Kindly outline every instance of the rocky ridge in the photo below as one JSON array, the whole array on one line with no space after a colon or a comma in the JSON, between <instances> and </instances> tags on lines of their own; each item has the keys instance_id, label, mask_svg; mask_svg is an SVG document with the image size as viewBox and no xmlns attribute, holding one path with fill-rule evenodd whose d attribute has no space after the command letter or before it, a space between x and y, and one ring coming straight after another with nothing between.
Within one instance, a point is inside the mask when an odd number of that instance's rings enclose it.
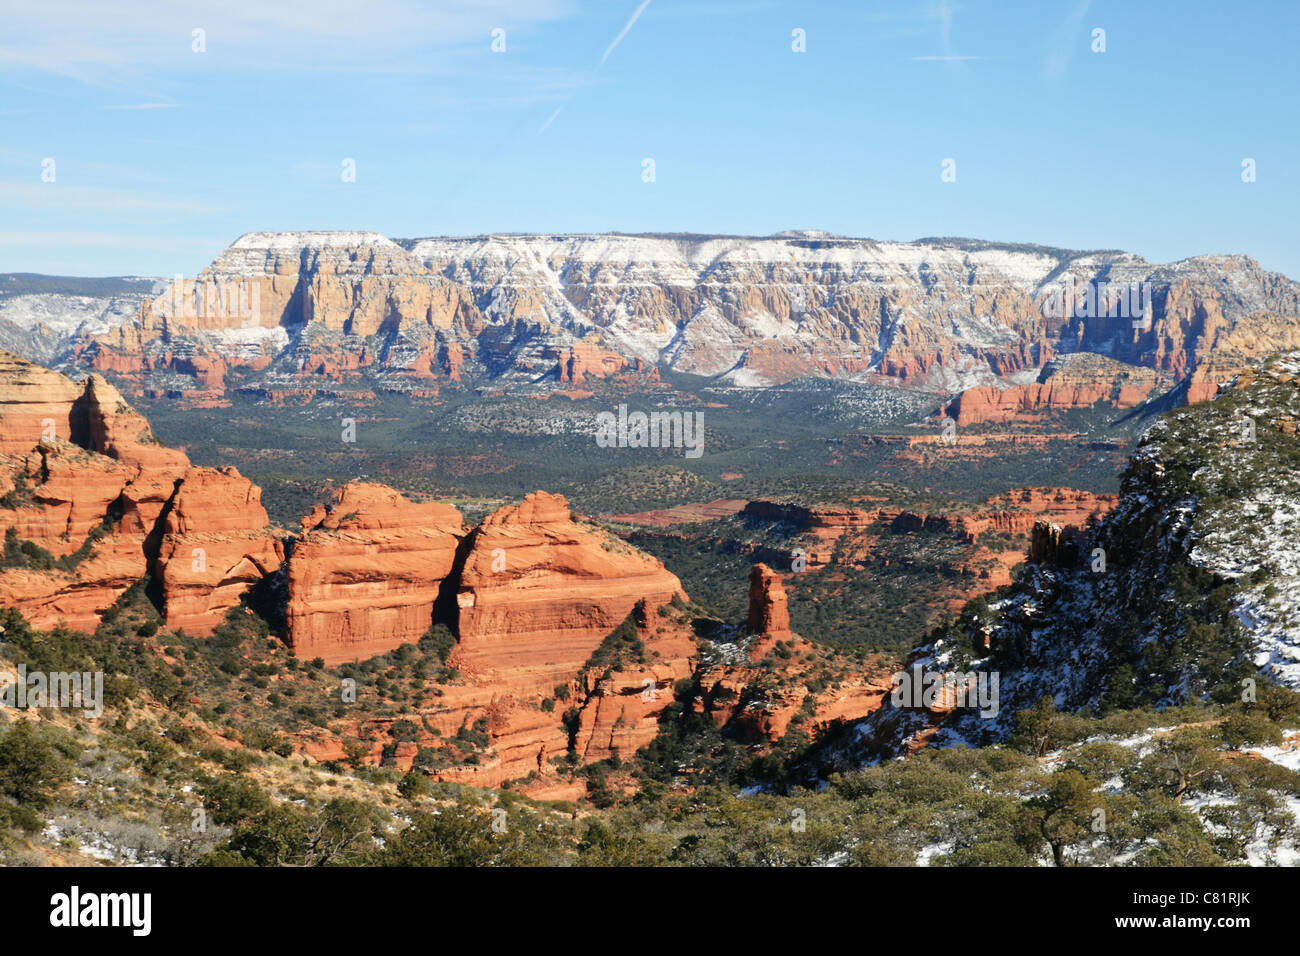
<instances>
[{"instance_id":1,"label":"rocky ridge","mask_svg":"<svg viewBox=\"0 0 1300 956\"><path fill-rule=\"evenodd\" d=\"M845 563L864 565L872 561L887 537L923 532L947 536L968 546L969 555L954 571L972 570L980 592L1010 583L1012 568L1023 559L1023 549L1036 522L1045 518L1066 524L1083 525L1091 516L1104 514L1114 506L1117 497L1067 488L1023 488L992 497L983 504L960 511L931 513L888 505L862 508L831 506L804 506L789 502L761 500L748 502L739 513L741 518L768 528L786 561L801 560L805 571L818 572ZM992 549L982 541L989 534L1004 536L1010 544L1019 543L1022 547L1009 546ZM960 604L973 594L963 594L954 599Z\"/></svg>"},{"instance_id":2,"label":"rocky ridge","mask_svg":"<svg viewBox=\"0 0 1300 956\"><path fill-rule=\"evenodd\" d=\"M251 603L283 620L283 638L299 658L332 668L428 641L445 666L406 717L352 717L295 737L295 747L314 760L342 759L348 738L372 742L366 760L419 768L441 779L493 786L526 777L539 792L567 793L576 786L556 769L633 753L653 740L679 683L693 675L701 653L679 582L662 564L572 513L563 497L537 492L468 528L452 505L411 500L382 484L352 483L341 488L333 506L317 506L296 535L269 525L259 489L232 468L201 468L154 441L147 422L98 374L80 383L0 353L0 431L10 443L0 462L0 527L6 534L0 573L0 601L40 628L94 629L128 589L144 582L165 627L201 638L221 630L231 611ZM749 702L741 715L732 711L719 674L704 708L722 722L757 722L766 740L779 736L804 704L803 696ZM778 580L756 570L762 649L793 640ZM819 726L878 705L878 696L853 683L810 701ZM399 719L421 729L391 753L383 740ZM452 643L436 649L439 627Z\"/></svg>"},{"instance_id":3,"label":"rocky ridge","mask_svg":"<svg viewBox=\"0 0 1300 956\"><path fill-rule=\"evenodd\" d=\"M1176 704L1193 698L1236 700L1253 681L1300 687L1300 557L1296 544L1300 537L1300 352L1291 351L1237 377L1215 401L1167 414L1147 430L1124 476L1119 504L1092 529L1072 531L1047 522L1036 525L1025 572L981 606L968 608L952 627L915 651L907 665L934 674L999 673L1000 699L997 715L986 719L963 708L939 713L893 708L884 709L860 728L860 741L879 752L898 752L928 740L939 745L977 745L1005 739L1015 726L1015 713L1048 696L1058 708Z\"/></svg>"},{"instance_id":4,"label":"rocky ridge","mask_svg":"<svg viewBox=\"0 0 1300 956\"><path fill-rule=\"evenodd\" d=\"M463 380L572 383L660 366L750 388L810 377L839 377L948 394L971 389L1010 390L1010 397L979 391L959 411L969 423L986 407L997 421L1014 409L1069 406L1095 398L1125 404L1183 381L1188 401L1207 397L1218 383L1276 348L1300 346L1300 286L1244 256L1202 256L1163 266L1121 252L1083 252L952 239L900 243L804 234L758 237L590 235L439 238L393 241L373 233L249 233L219 255L199 277L174 284L121 326L79 336L66 361L114 374L144 394L220 397L228 370L239 365L256 374L243 386L265 396L375 387L420 395ZM1128 288L1132 283L1146 290L1150 313L1143 322L1118 316L1112 294L1086 307L1055 308L1061 289ZM1083 381L1048 367L1054 358L1085 353L1098 357Z\"/></svg>"}]
</instances>

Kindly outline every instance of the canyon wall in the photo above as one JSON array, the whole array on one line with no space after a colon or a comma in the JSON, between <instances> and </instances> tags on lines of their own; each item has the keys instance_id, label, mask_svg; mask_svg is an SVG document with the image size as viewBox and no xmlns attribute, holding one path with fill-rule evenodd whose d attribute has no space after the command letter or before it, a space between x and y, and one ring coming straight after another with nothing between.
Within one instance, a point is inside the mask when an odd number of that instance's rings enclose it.
<instances>
[{"instance_id":1,"label":"canyon wall","mask_svg":"<svg viewBox=\"0 0 1300 956\"><path fill-rule=\"evenodd\" d=\"M284 638L299 658L341 666L415 643L440 624L448 627L455 642L403 715L335 717L327 727L291 734L296 749L314 760L342 759L349 737L364 741L371 764L390 759L403 771L419 766L438 779L492 787L527 777L532 792L570 798L583 792L583 781L562 769L633 753L654 740L684 681L694 676L701 655L681 583L660 562L572 512L564 498L538 491L491 514L472 530L452 505L410 499L380 484L349 483L331 506L317 505L295 534L270 526L259 488L233 468L192 467L184 453L158 444L143 418L98 374L78 383L0 352L0 529L6 536L0 569L0 605L16 608L37 627L94 630L127 589L144 582L166 628L198 637L211 636L246 599L284 620ZM867 712L879 705L879 688L858 677L812 694L794 678L806 671L811 647L791 633L781 578L763 565L751 575L750 662L710 674L707 693L692 703L742 735L769 742L811 713L814 729ZM577 351L565 359L571 376L617 373L622 366ZM398 719L417 729L391 748L386 736ZM801 650L794 663L768 656L780 641ZM782 683L756 698L752 687L776 673Z\"/></svg>"},{"instance_id":2,"label":"canyon wall","mask_svg":"<svg viewBox=\"0 0 1300 956\"><path fill-rule=\"evenodd\" d=\"M955 239L895 243L800 232L764 237L591 235L434 238L395 242L373 232L247 233L223 252L196 278L175 282L130 319L107 329L86 325L65 357L87 369L114 373L140 393L212 401L223 393L228 369L242 365L250 374L243 387L265 397L365 389L428 395L442 384L484 379L509 383L575 383L664 367L741 386L764 386L806 377L846 377L945 394L981 389L958 409L968 423L985 413L998 421L1027 409L1117 401L1122 406L1200 374L1216 381L1280 348L1300 346L1300 285L1244 256L1201 256L1162 266L1123 252L1086 252ZM1135 285L1145 288L1150 312L1145 323L1098 308L1052 308L1060 286L1076 288ZM1039 378L1055 358L1080 354L1115 364L1117 373L1080 382Z\"/></svg>"},{"instance_id":3,"label":"canyon wall","mask_svg":"<svg viewBox=\"0 0 1300 956\"><path fill-rule=\"evenodd\" d=\"M683 592L679 581L656 560L594 526L575 522L564 497L538 492L527 496L520 505L502 508L487 517L472 535L457 591L459 643L453 660L466 674L507 679L515 686L544 692L579 668L641 599L653 611Z\"/></svg>"},{"instance_id":4,"label":"canyon wall","mask_svg":"<svg viewBox=\"0 0 1300 956\"><path fill-rule=\"evenodd\" d=\"M303 533L294 544L287 572L288 591L287 623L289 643L301 659L323 658L327 665L367 658L419 640L432 626L434 607L444 582L452 574L457 548L467 532L459 511L447 504L410 502L400 494L382 485L353 483L343 487L332 511L318 505L312 515L302 520Z\"/></svg>"},{"instance_id":5,"label":"canyon wall","mask_svg":"<svg viewBox=\"0 0 1300 956\"><path fill-rule=\"evenodd\" d=\"M284 552L260 505L260 492L233 469L192 468L185 453L160 445L147 423L102 376L93 374L80 384L7 353L0 353L0 494L0 532L36 551L24 556L6 546L5 565L0 571L0 602L20 609L36 627L67 626L90 631L127 588L151 573L161 582L160 598L166 623L199 634L209 633L248 588L279 566Z\"/></svg>"},{"instance_id":6,"label":"canyon wall","mask_svg":"<svg viewBox=\"0 0 1300 956\"><path fill-rule=\"evenodd\" d=\"M282 536L268 526L268 516L260 502L261 490L233 468L190 468L182 476L162 522L162 539L152 572L161 579L165 625L199 635L209 635L222 621L229 610L239 606L244 593L280 567L285 555Z\"/></svg>"}]
</instances>

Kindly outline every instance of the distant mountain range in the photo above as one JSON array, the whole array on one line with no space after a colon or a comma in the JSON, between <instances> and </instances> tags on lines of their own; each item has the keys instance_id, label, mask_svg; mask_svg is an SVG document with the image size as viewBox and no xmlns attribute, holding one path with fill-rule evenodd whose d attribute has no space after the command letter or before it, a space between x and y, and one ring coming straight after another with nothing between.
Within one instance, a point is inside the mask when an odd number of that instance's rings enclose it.
<instances>
[{"instance_id":1,"label":"distant mountain range","mask_svg":"<svg viewBox=\"0 0 1300 956\"><path fill-rule=\"evenodd\" d=\"M866 381L946 395L980 389L949 412L966 422L1031 414L1040 407L1138 403L1181 386L1184 401L1211 396L1219 380L1277 350L1300 346L1300 284L1243 256L1201 256L1162 266L1119 251L1079 251L961 239L926 239L902 244L795 231L769 237L666 235L512 235L394 240L366 232L247 233L224 251L198 277L178 281L65 279L0 275L0 334L0 346L61 369L104 371L135 394L218 397L230 384L259 393L393 391L424 395L450 384L541 385L659 369L755 388L814 376Z\"/></svg>"}]
</instances>

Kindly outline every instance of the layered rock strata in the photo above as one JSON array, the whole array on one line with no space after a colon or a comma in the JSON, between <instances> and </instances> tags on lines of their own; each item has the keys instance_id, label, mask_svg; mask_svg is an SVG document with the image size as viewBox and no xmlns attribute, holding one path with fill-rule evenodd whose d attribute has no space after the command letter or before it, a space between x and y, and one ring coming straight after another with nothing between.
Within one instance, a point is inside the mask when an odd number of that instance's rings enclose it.
<instances>
[{"instance_id":1,"label":"layered rock strata","mask_svg":"<svg viewBox=\"0 0 1300 956\"><path fill-rule=\"evenodd\" d=\"M434 607L445 582L452 573L459 544L467 533L460 512L449 504L411 502L392 489L376 484L353 483L343 487L332 510L318 505L313 514L302 520L303 535L294 543L288 570L287 638L300 658L323 658L328 665L370 657L419 640L432 626Z\"/></svg>"}]
</instances>

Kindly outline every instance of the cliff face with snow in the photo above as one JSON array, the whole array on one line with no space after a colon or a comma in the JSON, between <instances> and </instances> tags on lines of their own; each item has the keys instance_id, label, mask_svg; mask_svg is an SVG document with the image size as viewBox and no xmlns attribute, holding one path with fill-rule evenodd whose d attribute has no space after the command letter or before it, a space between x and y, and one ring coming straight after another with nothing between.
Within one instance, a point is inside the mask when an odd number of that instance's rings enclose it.
<instances>
[{"instance_id":1,"label":"cliff face with snow","mask_svg":"<svg viewBox=\"0 0 1300 956\"><path fill-rule=\"evenodd\" d=\"M435 238L394 241L373 233L254 233L241 237L195 279L176 284L116 328L81 335L71 356L79 363L156 385L169 375L189 375L212 388L230 365L269 366L280 376L373 370L397 382L438 376L528 380L562 376L561 363L575 346L604 368L637 362L759 387L805 377L844 377L948 393L979 385L1003 387L1031 382L1055 355L1091 351L1128 365L1158 370L1174 382L1213 365L1234 369L1267 349L1300 346L1300 286L1243 256L1200 257L1162 266L1119 252L1089 253L961 240L891 243L799 232L764 238L606 235ZM1146 311L1137 323L1114 292L1141 287ZM1099 288L1111 288L1110 298L1086 300ZM1060 295L1065 288L1081 292L1078 301Z\"/></svg>"},{"instance_id":2,"label":"cliff face with snow","mask_svg":"<svg viewBox=\"0 0 1300 956\"><path fill-rule=\"evenodd\" d=\"M936 674L998 673L998 713L983 717L967 708L948 713L932 739L938 744L985 743L1005 739L1015 726L1015 713L1048 696L1062 709L1180 703L1192 698L1239 699L1250 680L1300 688L1300 352L1290 352L1242 375L1214 401L1170 413L1147 430L1124 476L1120 504L1093 529L1074 533L1039 525L1030 558L1018 580L983 604L970 605L959 619L914 653L911 665ZM898 709L881 714L861 730L862 738L889 752L935 730L934 713Z\"/></svg>"},{"instance_id":3,"label":"cliff face with snow","mask_svg":"<svg viewBox=\"0 0 1300 956\"><path fill-rule=\"evenodd\" d=\"M76 338L102 334L132 320L143 304L152 297L153 280L139 278L93 279L8 274L0 276L0 348L20 353L30 360L48 364L67 352Z\"/></svg>"}]
</instances>

